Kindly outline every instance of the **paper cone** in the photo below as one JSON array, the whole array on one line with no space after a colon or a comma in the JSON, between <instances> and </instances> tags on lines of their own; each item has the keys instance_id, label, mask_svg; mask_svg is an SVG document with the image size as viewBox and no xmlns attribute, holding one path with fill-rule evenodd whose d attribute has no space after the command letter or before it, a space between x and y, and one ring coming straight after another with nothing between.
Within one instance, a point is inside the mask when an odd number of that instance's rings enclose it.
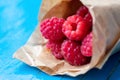
<instances>
[{"instance_id":1,"label":"paper cone","mask_svg":"<svg viewBox=\"0 0 120 80\"><path fill-rule=\"evenodd\" d=\"M86 65L82 66L72 66L65 61L63 60L58 60L55 58L53 56L46 48L45 45L47 41L43 38L40 32L39 25L39 23L36 29L31 36L27 43L18 50L14 55L14 57L22 61L31 66L37 67L38 68L47 73L51 75L62 75L67 74L65 75L75 76L86 73L89 70L95 67L100 68L102 67L105 62L106 62L110 55L114 53L119 50L120 50L120 15L119 17L120 11L120 0L115 0L117 1L111 0L100 0L102 1L96 0L81 0L81 2L78 1L80 0L43 0L43 1L39 15L39 22L47 18L49 18L53 16L66 18L67 17L74 14L79 7L83 4L88 7L93 18L93 55L90 63Z\"/></svg>"}]
</instances>

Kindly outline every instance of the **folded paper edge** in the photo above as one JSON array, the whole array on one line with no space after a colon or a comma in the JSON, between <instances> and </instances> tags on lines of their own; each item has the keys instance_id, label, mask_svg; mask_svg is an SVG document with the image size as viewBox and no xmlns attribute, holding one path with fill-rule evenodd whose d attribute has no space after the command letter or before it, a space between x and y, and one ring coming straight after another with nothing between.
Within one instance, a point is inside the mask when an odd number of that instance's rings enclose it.
<instances>
[{"instance_id":1,"label":"folded paper edge","mask_svg":"<svg viewBox=\"0 0 120 80\"><path fill-rule=\"evenodd\" d=\"M13 58L15 58L31 66L35 66L34 61L32 57L32 56L29 55L24 48L25 47L22 47L14 53ZM25 55L25 53L26 53L26 54ZM23 55L24 55L24 56L23 57ZM27 57L27 58L26 59L26 57Z\"/></svg>"},{"instance_id":2,"label":"folded paper edge","mask_svg":"<svg viewBox=\"0 0 120 80\"><path fill-rule=\"evenodd\" d=\"M112 48L108 54L105 54L107 55L103 58L105 59L102 59L102 61L94 67L101 69L110 56L113 56L111 55L118 53L116 52L120 51L120 38L116 43L114 47Z\"/></svg>"}]
</instances>

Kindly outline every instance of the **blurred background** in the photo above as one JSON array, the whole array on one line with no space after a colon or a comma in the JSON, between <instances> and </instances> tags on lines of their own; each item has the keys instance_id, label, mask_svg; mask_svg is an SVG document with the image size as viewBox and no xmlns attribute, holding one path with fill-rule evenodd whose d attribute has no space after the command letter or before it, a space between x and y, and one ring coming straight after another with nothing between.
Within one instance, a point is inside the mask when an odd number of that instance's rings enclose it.
<instances>
[{"instance_id":1,"label":"blurred background","mask_svg":"<svg viewBox=\"0 0 120 80\"><path fill-rule=\"evenodd\" d=\"M40 70L37 69L29 66L20 61L15 59L12 57L15 51L19 49L20 47L24 45L32 33L35 29L38 22L38 13L40 8L41 2L41 0L0 0L0 80L120 80L119 73L120 75L120 52L110 57L108 61L106 63L101 70L95 69L93 69L86 73L86 74L75 77L63 76L52 76L48 75Z\"/></svg>"}]
</instances>

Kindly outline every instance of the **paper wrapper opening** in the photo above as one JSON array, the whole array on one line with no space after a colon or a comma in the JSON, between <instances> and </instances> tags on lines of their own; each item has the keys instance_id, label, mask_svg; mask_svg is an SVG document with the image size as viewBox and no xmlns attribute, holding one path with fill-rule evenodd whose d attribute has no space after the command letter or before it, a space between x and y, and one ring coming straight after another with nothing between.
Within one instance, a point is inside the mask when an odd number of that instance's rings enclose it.
<instances>
[{"instance_id":1,"label":"paper wrapper opening","mask_svg":"<svg viewBox=\"0 0 120 80\"><path fill-rule=\"evenodd\" d=\"M69 65L66 61L62 60L58 60L54 58L52 54L46 49L45 45L47 41L43 38L39 30L39 23L36 29L31 36L27 43L18 50L14 55L14 57L22 61L31 66L37 67L38 68L47 73L51 75L62 75L67 74L65 75L75 76L86 73L89 70L95 67L100 68L102 67L105 62L106 62L110 55L114 53L119 50L120 50L120 9L120 0L115 0L117 1L111 0L101 0L103 1L95 0L80 0L82 1L76 0L43 0L43 1L39 15L39 22L47 18L49 18L53 16L66 18L67 17L75 13L78 8L83 4L88 7L93 18L93 55L90 63L86 65L82 66L73 66Z\"/></svg>"}]
</instances>

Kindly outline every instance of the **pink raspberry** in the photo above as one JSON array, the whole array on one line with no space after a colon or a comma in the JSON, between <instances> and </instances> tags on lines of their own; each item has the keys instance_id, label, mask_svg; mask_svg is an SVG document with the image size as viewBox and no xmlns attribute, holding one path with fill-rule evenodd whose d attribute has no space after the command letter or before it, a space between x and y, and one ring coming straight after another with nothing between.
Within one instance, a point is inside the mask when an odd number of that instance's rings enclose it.
<instances>
[{"instance_id":1,"label":"pink raspberry","mask_svg":"<svg viewBox=\"0 0 120 80\"><path fill-rule=\"evenodd\" d=\"M90 13L89 13L85 15L84 20L88 21L90 26L92 26L92 17Z\"/></svg>"},{"instance_id":2,"label":"pink raspberry","mask_svg":"<svg viewBox=\"0 0 120 80\"><path fill-rule=\"evenodd\" d=\"M64 58L69 64L77 66L82 65L89 63L90 59L90 57L86 57L81 54L80 47L81 44L70 40L65 40L62 44L62 49L61 47L62 53Z\"/></svg>"},{"instance_id":3,"label":"pink raspberry","mask_svg":"<svg viewBox=\"0 0 120 80\"><path fill-rule=\"evenodd\" d=\"M48 41L47 45L46 43L47 48L51 50L52 53L56 58L61 60L62 58L63 60L63 57L61 53L61 46L62 42L58 42Z\"/></svg>"},{"instance_id":4,"label":"pink raspberry","mask_svg":"<svg viewBox=\"0 0 120 80\"><path fill-rule=\"evenodd\" d=\"M83 20L87 20L90 24L91 27L92 25L92 17L87 7L85 6L81 6L76 13L78 15L82 17L83 18L85 19Z\"/></svg>"},{"instance_id":5,"label":"pink raspberry","mask_svg":"<svg viewBox=\"0 0 120 80\"><path fill-rule=\"evenodd\" d=\"M89 12L87 7L86 6L82 6L77 10L76 14L82 17L83 19L88 12Z\"/></svg>"},{"instance_id":6,"label":"pink raspberry","mask_svg":"<svg viewBox=\"0 0 120 80\"><path fill-rule=\"evenodd\" d=\"M65 20L63 18L59 18L53 17L52 18L44 20L45 21L41 22L40 26L40 30L43 36L47 39L55 41L60 40L61 40L65 37L62 31L62 26Z\"/></svg>"},{"instance_id":7,"label":"pink raspberry","mask_svg":"<svg viewBox=\"0 0 120 80\"><path fill-rule=\"evenodd\" d=\"M63 32L66 36L68 38L71 40L74 40L79 41L83 39L90 31L91 27L88 22L81 17L77 15L73 15L73 16L68 17L66 21L64 23L62 29Z\"/></svg>"},{"instance_id":8,"label":"pink raspberry","mask_svg":"<svg viewBox=\"0 0 120 80\"><path fill-rule=\"evenodd\" d=\"M91 57L92 55L92 32L89 34L88 34L82 42L81 51L82 54L87 57Z\"/></svg>"}]
</instances>

